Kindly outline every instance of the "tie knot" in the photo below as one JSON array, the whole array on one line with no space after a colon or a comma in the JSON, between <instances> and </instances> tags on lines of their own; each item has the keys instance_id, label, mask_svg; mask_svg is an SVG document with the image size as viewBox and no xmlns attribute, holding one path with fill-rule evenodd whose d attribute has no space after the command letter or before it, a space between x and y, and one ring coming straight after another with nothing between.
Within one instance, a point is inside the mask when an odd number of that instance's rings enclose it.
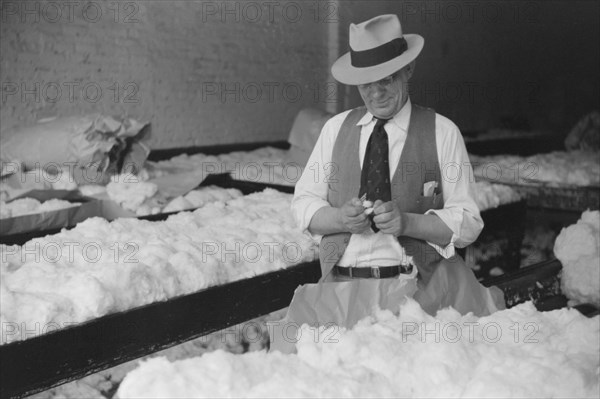
<instances>
[{"instance_id":1,"label":"tie knot","mask_svg":"<svg viewBox=\"0 0 600 399\"><path fill-rule=\"evenodd\" d=\"M390 119L383 119L375 117L376 123L375 128L373 129L378 129L384 126Z\"/></svg>"}]
</instances>

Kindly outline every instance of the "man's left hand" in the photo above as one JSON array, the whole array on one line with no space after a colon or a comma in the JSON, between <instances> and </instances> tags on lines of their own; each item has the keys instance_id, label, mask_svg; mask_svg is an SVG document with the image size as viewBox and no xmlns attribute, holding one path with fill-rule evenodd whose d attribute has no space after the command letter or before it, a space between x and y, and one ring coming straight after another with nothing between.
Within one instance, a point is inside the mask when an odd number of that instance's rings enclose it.
<instances>
[{"instance_id":1,"label":"man's left hand","mask_svg":"<svg viewBox=\"0 0 600 399\"><path fill-rule=\"evenodd\" d=\"M377 200L373 206L374 209L373 214L375 215L373 220L380 231L386 234L391 234L395 236L399 236L402 235L403 228L402 215L394 201L384 202Z\"/></svg>"}]
</instances>

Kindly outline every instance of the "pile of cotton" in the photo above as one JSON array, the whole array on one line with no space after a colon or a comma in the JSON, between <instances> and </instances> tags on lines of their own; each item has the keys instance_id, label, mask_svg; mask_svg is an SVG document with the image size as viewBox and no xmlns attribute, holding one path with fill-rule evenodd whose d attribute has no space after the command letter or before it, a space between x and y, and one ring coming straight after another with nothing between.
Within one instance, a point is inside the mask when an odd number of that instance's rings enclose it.
<instances>
[{"instance_id":1,"label":"pile of cotton","mask_svg":"<svg viewBox=\"0 0 600 399\"><path fill-rule=\"evenodd\" d=\"M598 397L600 369L600 331L599 316L589 320L574 309L562 309L550 312L538 312L531 302L481 318L470 315L462 316L452 309L441 310L435 318L425 313L415 301L409 300L400 309L399 317L383 310L361 321L351 330L335 327L316 329L304 325L298 335L297 354L285 355L278 352L255 352L239 355L218 351L195 358L172 362L164 358L157 358L143 362L123 380L117 393L119 398L238 397L547 397Z\"/></svg>"},{"instance_id":2,"label":"pile of cotton","mask_svg":"<svg viewBox=\"0 0 600 399\"><path fill-rule=\"evenodd\" d=\"M519 201L521 199L521 195L511 187L507 185L490 183L486 181L481 181L474 184L473 191L474 199L480 211L495 208L502 205Z\"/></svg>"},{"instance_id":3,"label":"pile of cotton","mask_svg":"<svg viewBox=\"0 0 600 399\"><path fill-rule=\"evenodd\" d=\"M263 192L233 199L228 202L212 202L193 212L183 212L173 215L164 221L154 222L132 218L122 218L109 222L101 218L90 218L69 230L64 230L57 234L34 239L21 246L0 245L0 322L23 327L15 333L3 330L0 344L31 337L27 332L37 326L66 326L108 314L194 292L208 287L254 276L316 259L318 255L317 244L311 237L296 226L290 210L291 195L268 189Z\"/></svg>"},{"instance_id":4,"label":"pile of cotton","mask_svg":"<svg viewBox=\"0 0 600 399\"><path fill-rule=\"evenodd\" d=\"M600 309L600 211L585 211L576 224L562 229L555 242L554 253L561 262L563 266L561 281L562 292L570 299L572 304L591 303Z\"/></svg>"},{"instance_id":5,"label":"pile of cotton","mask_svg":"<svg viewBox=\"0 0 600 399\"><path fill-rule=\"evenodd\" d=\"M191 191L183 196L179 196L170 201L162 210L163 213L175 212L188 209L192 209L201 207L208 203L219 201L226 202L232 199L240 197L243 195L241 191L233 188L224 188L212 185Z\"/></svg>"},{"instance_id":6,"label":"pile of cotton","mask_svg":"<svg viewBox=\"0 0 600 399\"><path fill-rule=\"evenodd\" d=\"M579 186L600 186L600 166L598 162L599 151L589 151L577 150L575 151L558 151L524 157L513 155L501 155L485 156L469 155L474 171L475 176L494 181L514 183L543 182L551 186L562 186L566 185Z\"/></svg>"},{"instance_id":7,"label":"pile of cotton","mask_svg":"<svg viewBox=\"0 0 600 399\"><path fill-rule=\"evenodd\" d=\"M7 203L0 201L0 219L32 214L49 212L68 208L80 206L80 203L57 199L51 199L44 202L41 202L33 198L20 198Z\"/></svg>"}]
</instances>

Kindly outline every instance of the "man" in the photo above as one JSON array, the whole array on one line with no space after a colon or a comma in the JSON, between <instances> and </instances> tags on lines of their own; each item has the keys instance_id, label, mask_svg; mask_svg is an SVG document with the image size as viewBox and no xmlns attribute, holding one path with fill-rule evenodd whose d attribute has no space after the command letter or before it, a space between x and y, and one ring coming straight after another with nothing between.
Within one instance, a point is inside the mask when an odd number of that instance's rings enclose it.
<instances>
[{"instance_id":1,"label":"man","mask_svg":"<svg viewBox=\"0 0 600 399\"><path fill-rule=\"evenodd\" d=\"M415 60L424 46L424 38L415 34L403 34L397 15L382 15L356 25L351 23L349 39L351 51L338 59L332 67L332 74L340 83L357 86L365 106L336 115L325 124L302 176L296 186L292 209L299 225L315 235L321 235L320 254L323 281L340 281L356 278L414 278L419 273L419 290L414 297L431 314L441 308L451 305L462 313L473 312L478 315L486 315L504 306L501 291L490 291L480 285L462 259L455 254L455 247L465 247L476 239L483 226L479 211L470 193L472 188L469 179L472 175L464 142L458 128L449 120L431 110L413 105L408 94L408 83L415 69ZM408 266L409 255L417 269Z\"/></svg>"}]
</instances>

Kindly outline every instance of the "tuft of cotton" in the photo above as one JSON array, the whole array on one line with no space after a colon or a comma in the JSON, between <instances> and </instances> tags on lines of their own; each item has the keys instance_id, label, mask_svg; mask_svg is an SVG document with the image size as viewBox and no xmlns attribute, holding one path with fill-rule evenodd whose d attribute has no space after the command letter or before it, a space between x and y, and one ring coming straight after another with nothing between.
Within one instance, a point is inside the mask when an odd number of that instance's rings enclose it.
<instances>
[{"instance_id":1,"label":"tuft of cotton","mask_svg":"<svg viewBox=\"0 0 600 399\"><path fill-rule=\"evenodd\" d=\"M554 252L557 258L561 261L563 268L561 278L561 290L574 304L591 303L600 309L600 211L588 211L584 212L576 224L563 228L555 241Z\"/></svg>"},{"instance_id":2,"label":"tuft of cotton","mask_svg":"<svg viewBox=\"0 0 600 399\"><path fill-rule=\"evenodd\" d=\"M51 199L42 203L38 209L38 213L48 212L56 210L59 210L67 208L79 206L81 203L75 203L64 200L56 199Z\"/></svg>"},{"instance_id":3,"label":"tuft of cotton","mask_svg":"<svg viewBox=\"0 0 600 399\"><path fill-rule=\"evenodd\" d=\"M475 182L473 189L473 193L474 199L480 211L482 211L497 207L502 205L518 201L521 199L521 195L513 188L507 185L499 184L495 184L485 181Z\"/></svg>"},{"instance_id":4,"label":"tuft of cotton","mask_svg":"<svg viewBox=\"0 0 600 399\"><path fill-rule=\"evenodd\" d=\"M194 206L193 204L182 196L178 196L169 202L162 210L163 213L166 213L180 211L187 209L193 208Z\"/></svg>"},{"instance_id":5,"label":"tuft of cotton","mask_svg":"<svg viewBox=\"0 0 600 399\"><path fill-rule=\"evenodd\" d=\"M156 184L139 180L135 175L127 174L122 174L113 177L106 187L106 191L110 199L114 201L125 209L135 212L139 209L146 200L151 198L158 192L158 187Z\"/></svg>"},{"instance_id":6,"label":"tuft of cotton","mask_svg":"<svg viewBox=\"0 0 600 399\"><path fill-rule=\"evenodd\" d=\"M80 206L80 203L57 199L51 199L41 203L37 200L33 198L22 198L6 203L4 201L0 202L0 219L25 215L49 212L74 207Z\"/></svg>"}]
</instances>

